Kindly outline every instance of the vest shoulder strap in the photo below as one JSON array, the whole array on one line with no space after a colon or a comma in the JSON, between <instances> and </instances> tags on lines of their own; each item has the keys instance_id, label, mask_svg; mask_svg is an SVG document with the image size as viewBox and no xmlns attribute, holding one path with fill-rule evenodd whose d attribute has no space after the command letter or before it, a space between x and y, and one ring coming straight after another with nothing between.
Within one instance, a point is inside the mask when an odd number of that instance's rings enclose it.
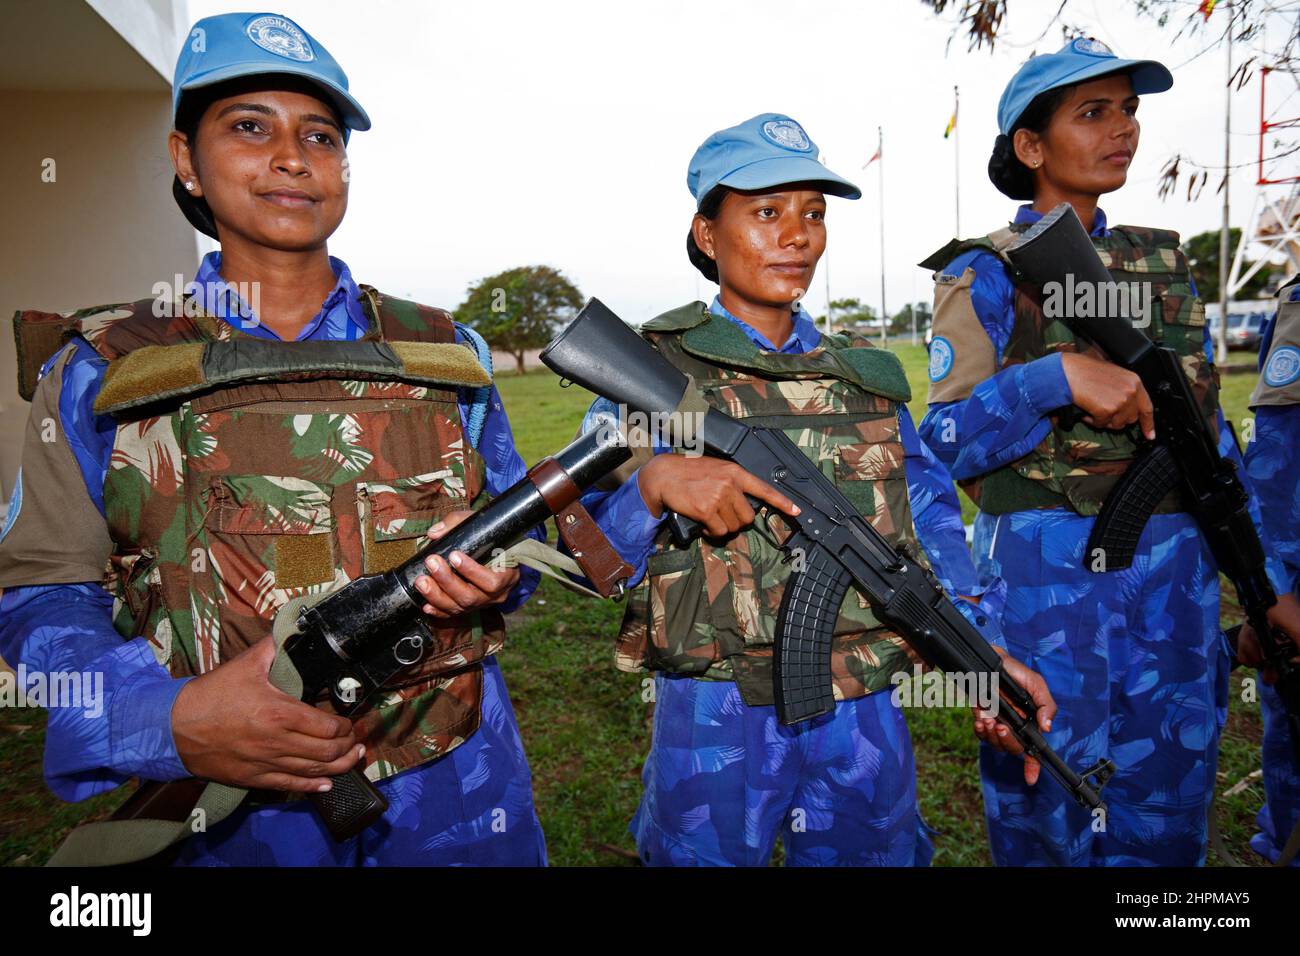
<instances>
[{"instance_id":1,"label":"vest shoulder strap","mask_svg":"<svg viewBox=\"0 0 1300 956\"><path fill-rule=\"evenodd\" d=\"M452 315L445 310L387 295L368 285L360 285L363 301L369 300L369 311L375 316L383 339L389 341L411 341L449 343L455 343L455 325Z\"/></svg>"},{"instance_id":2,"label":"vest shoulder strap","mask_svg":"<svg viewBox=\"0 0 1300 956\"><path fill-rule=\"evenodd\" d=\"M1135 247L1155 249L1178 249L1180 245L1180 235L1177 231L1145 227L1141 227L1125 225L1118 225L1110 228L1111 237L1121 237Z\"/></svg>"},{"instance_id":3,"label":"vest shoulder strap","mask_svg":"<svg viewBox=\"0 0 1300 956\"><path fill-rule=\"evenodd\" d=\"M204 337L180 309L176 310L177 319L159 318L161 300L152 297L132 302L105 304L68 312L59 313L40 310L20 310L15 312L13 322L18 361L19 391L25 400L30 400L36 386L40 370L48 359L73 337L81 337L106 360L110 361L137 347L169 341L197 340Z\"/></svg>"},{"instance_id":4,"label":"vest shoulder strap","mask_svg":"<svg viewBox=\"0 0 1300 956\"><path fill-rule=\"evenodd\" d=\"M983 236L961 239L954 238L938 250L917 264L934 272L940 271L959 255L965 252L976 249L988 252L1005 261L1002 251L1019 232L1012 225Z\"/></svg>"},{"instance_id":5,"label":"vest shoulder strap","mask_svg":"<svg viewBox=\"0 0 1300 956\"><path fill-rule=\"evenodd\" d=\"M840 349L837 353L857 374L861 386L866 390L901 403L911 401L912 392L901 361L894 353L881 348L867 346Z\"/></svg>"},{"instance_id":6,"label":"vest shoulder strap","mask_svg":"<svg viewBox=\"0 0 1300 956\"><path fill-rule=\"evenodd\" d=\"M708 308L703 302L695 301L661 314L642 324L639 330L643 332L673 332L684 331L704 323L709 317Z\"/></svg>"}]
</instances>

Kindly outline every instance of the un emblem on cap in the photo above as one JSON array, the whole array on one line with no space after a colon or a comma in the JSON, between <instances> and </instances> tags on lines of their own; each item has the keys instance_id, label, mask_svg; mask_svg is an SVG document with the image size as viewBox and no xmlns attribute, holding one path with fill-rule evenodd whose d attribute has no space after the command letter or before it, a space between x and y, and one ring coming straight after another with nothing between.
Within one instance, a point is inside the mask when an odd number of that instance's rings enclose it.
<instances>
[{"instance_id":1,"label":"un emblem on cap","mask_svg":"<svg viewBox=\"0 0 1300 956\"><path fill-rule=\"evenodd\" d=\"M308 62L315 59L315 54L307 37L297 25L284 17L268 15L257 18L247 25L246 34L255 44L273 54L289 59L301 62Z\"/></svg>"},{"instance_id":2,"label":"un emblem on cap","mask_svg":"<svg viewBox=\"0 0 1300 956\"><path fill-rule=\"evenodd\" d=\"M1076 52L1089 55L1107 57L1115 57L1113 52L1104 42L1092 37L1082 37L1075 40L1072 45Z\"/></svg>"},{"instance_id":3,"label":"un emblem on cap","mask_svg":"<svg viewBox=\"0 0 1300 956\"><path fill-rule=\"evenodd\" d=\"M808 152L812 150L812 144L801 126L791 118L768 120L760 129L766 138L778 146L795 151Z\"/></svg>"}]
</instances>

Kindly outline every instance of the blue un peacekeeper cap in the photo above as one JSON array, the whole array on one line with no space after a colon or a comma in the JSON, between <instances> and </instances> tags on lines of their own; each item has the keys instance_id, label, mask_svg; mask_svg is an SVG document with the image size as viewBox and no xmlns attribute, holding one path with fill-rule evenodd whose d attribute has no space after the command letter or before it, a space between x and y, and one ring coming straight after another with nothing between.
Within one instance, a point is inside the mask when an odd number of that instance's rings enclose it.
<instances>
[{"instance_id":1,"label":"blue un peacekeeper cap","mask_svg":"<svg viewBox=\"0 0 1300 956\"><path fill-rule=\"evenodd\" d=\"M861 189L827 169L819 160L817 147L795 120L782 114L764 113L730 128L713 133L696 151L689 162L687 184L698 205L711 190L720 185L742 190L752 190L799 182L816 182L826 193L850 199L860 199Z\"/></svg>"},{"instance_id":2,"label":"blue un peacekeeper cap","mask_svg":"<svg viewBox=\"0 0 1300 956\"><path fill-rule=\"evenodd\" d=\"M1016 122L1035 97L1050 90L1121 72L1130 73L1135 95L1142 95L1166 91L1173 86L1173 78L1169 70L1158 61L1119 59L1104 43L1094 38L1082 37L1069 42L1057 52L1033 57L1024 64L1009 82L1000 99L998 109L999 131L1008 136Z\"/></svg>"},{"instance_id":3,"label":"blue un peacekeeper cap","mask_svg":"<svg viewBox=\"0 0 1300 956\"><path fill-rule=\"evenodd\" d=\"M327 50L296 23L284 16L268 13L230 13L200 19L191 29L178 58L173 83L173 121L184 93L237 78L266 74L289 74L305 78L320 87L326 99L334 104L343 123L345 140L350 129L365 131L372 126L368 115L349 91L347 75Z\"/></svg>"}]
</instances>

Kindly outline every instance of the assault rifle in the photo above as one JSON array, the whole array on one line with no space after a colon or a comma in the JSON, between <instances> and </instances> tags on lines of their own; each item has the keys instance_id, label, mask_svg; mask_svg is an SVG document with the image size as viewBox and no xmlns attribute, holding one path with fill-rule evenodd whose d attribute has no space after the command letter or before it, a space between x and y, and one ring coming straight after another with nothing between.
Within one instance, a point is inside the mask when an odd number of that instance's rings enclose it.
<instances>
[{"instance_id":1,"label":"assault rifle","mask_svg":"<svg viewBox=\"0 0 1300 956\"><path fill-rule=\"evenodd\" d=\"M596 431L583 436L555 455L538 462L519 481L437 541L426 541L413 557L392 571L358 578L316 603L285 607L297 615L283 649L302 680L301 700L312 703L327 693L336 712L349 717L360 711L392 676L419 663L436 643L423 608L426 601L413 582L427 572L425 560L435 554L446 558L457 550L481 561L523 539L530 530L553 515L562 537L585 575L602 597L621 594L634 569L622 562L578 500L583 490L630 458L631 450ZM387 808L387 798L356 768L334 778L331 791L309 795L335 839L347 839L376 822ZM186 820L206 782L192 778L166 783L145 783L114 816L115 820L157 819Z\"/></svg>"},{"instance_id":2,"label":"assault rifle","mask_svg":"<svg viewBox=\"0 0 1300 956\"><path fill-rule=\"evenodd\" d=\"M834 709L831 663L833 626L850 585L867 595L879 619L900 634L928 663L947 672L990 675L1009 706L999 707L998 718L1034 758L1085 807L1105 809L1099 792L1115 767L1104 760L1080 774L1071 769L1043 738L1035 723L1036 705L1028 692L1008 676L997 653L947 597L932 572L888 543L795 444L779 429L752 427L702 402L689 379L598 300L592 299L540 355L543 362L563 377L661 423L660 438L674 443L673 412L699 415L696 436L702 439L706 454L731 460L778 489L802 509L797 518L781 517L795 527L779 546L788 560L802 556L786 583L779 613L774 668L776 706L780 720L788 726ZM677 532L698 533L698 527L679 522Z\"/></svg>"},{"instance_id":3,"label":"assault rifle","mask_svg":"<svg viewBox=\"0 0 1300 956\"><path fill-rule=\"evenodd\" d=\"M1237 473L1236 463L1219 454L1217 436L1201 413L1177 353L1147 337L1122 317L1106 315L1056 316L1080 338L1096 344L1112 362L1138 375L1153 404L1156 440L1138 439L1138 452L1104 502L1088 541L1085 562L1098 571L1130 567L1139 538L1151 514L1168 493L1177 489L1184 508L1195 518L1221 571L1233 583L1246 618L1258 636L1267 664L1279 674L1276 688L1285 706L1296 757L1300 763L1300 669L1290 661L1297 651L1286 634L1270 626L1266 614L1278 599L1265 571L1265 554L1248 510L1249 496ZM1062 203L1005 248L1005 254L1024 281L1040 289L1057 282L1064 288L1068 275L1076 288L1090 283L1100 292L1112 279L1071 205ZM1096 295L1096 302L1105 304L1106 296ZM1087 558L1100 556L1103 566Z\"/></svg>"}]
</instances>

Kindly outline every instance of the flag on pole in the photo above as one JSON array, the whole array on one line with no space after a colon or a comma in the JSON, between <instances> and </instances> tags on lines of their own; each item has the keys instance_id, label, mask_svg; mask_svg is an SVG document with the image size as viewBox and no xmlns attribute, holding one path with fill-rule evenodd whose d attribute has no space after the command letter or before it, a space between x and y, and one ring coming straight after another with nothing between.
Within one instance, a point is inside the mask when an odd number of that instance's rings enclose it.
<instances>
[{"instance_id":1,"label":"flag on pole","mask_svg":"<svg viewBox=\"0 0 1300 956\"><path fill-rule=\"evenodd\" d=\"M1217 0L1201 0L1198 10L1203 16L1207 21L1216 5Z\"/></svg>"},{"instance_id":2,"label":"flag on pole","mask_svg":"<svg viewBox=\"0 0 1300 956\"><path fill-rule=\"evenodd\" d=\"M881 150L879 147L871 158L862 167L863 170L867 169L871 164L881 158Z\"/></svg>"},{"instance_id":3,"label":"flag on pole","mask_svg":"<svg viewBox=\"0 0 1300 956\"><path fill-rule=\"evenodd\" d=\"M943 134L945 139L949 138L950 134L954 131L957 123L958 116L956 106L953 112Z\"/></svg>"}]
</instances>

